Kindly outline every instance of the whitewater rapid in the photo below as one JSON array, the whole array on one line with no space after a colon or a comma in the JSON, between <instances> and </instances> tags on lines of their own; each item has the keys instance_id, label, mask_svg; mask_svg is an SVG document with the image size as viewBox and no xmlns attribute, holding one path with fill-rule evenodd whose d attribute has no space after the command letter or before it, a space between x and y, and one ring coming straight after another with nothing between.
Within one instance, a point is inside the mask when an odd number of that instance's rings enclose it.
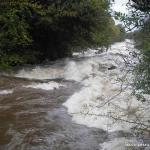
<instances>
[{"instance_id":1,"label":"whitewater rapid","mask_svg":"<svg viewBox=\"0 0 150 150\"><path fill-rule=\"evenodd\" d=\"M127 69L124 59L129 57L130 59L130 63L137 61L132 56L132 59L129 53L135 50L133 41L126 40L125 42L117 43L111 46L109 50L100 54L96 54L96 50L89 50L83 54L81 53L74 53L76 59L68 59L56 62L54 65L49 66L36 67L29 70L22 69L14 76L19 77L34 79L57 79L62 78L65 80L75 81L80 83L82 86L81 90L75 93L63 104L67 109L69 114L72 115L72 120L77 123L85 125L89 127L94 127L109 131L119 131L121 130L128 131L136 125L141 122L139 120L143 122L149 118L149 105L138 101L134 95L132 95L132 87L128 86L128 82L132 79L132 75L129 72L127 75ZM27 88L38 88L46 90L52 90L61 87L66 86L60 84L56 82L51 82L47 83L38 83L24 86Z\"/></svg>"},{"instance_id":2,"label":"whitewater rapid","mask_svg":"<svg viewBox=\"0 0 150 150\"><path fill-rule=\"evenodd\" d=\"M5 95L14 93L13 92L13 90L12 89L9 89L5 90L0 90L0 95Z\"/></svg>"},{"instance_id":3,"label":"whitewater rapid","mask_svg":"<svg viewBox=\"0 0 150 150\"><path fill-rule=\"evenodd\" d=\"M46 141L47 145L47 149L54 149L54 147L59 145L62 149L67 149L66 147L72 149L91 150L97 150L98 148L101 150L124 150L128 149L128 145L133 145L146 144L142 137L143 142L134 135L133 128L137 126L141 128L144 128L148 126L147 121L150 117L150 110L149 103L138 101L136 97L132 94L132 88L131 83L134 76L128 70L133 69L128 65L132 64L132 66L138 62L137 58L132 55L132 52L137 51L134 47L134 41L127 40L124 42L116 43L111 46L108 50L101 53L97 50L89 49L83 53L78 52L74 53L72 58L61 59L54 62L50 62L46 65L28 66L24 67L20 70L16 71L10 75L2 77L0 91L1 112L5 115L0 116L2 125L6 132L1 132L2 136L6 141L9 140L9 134L11 135L13 140L8 141L12 143L1 148L8 149L7 146L11 148L19 143L16 137L22 141L19 146L28 145L32 150L33 146L26 144L26 138L30 141L29 132L35 141L42 137L40 136L42 135L34 136L34 132L39 131L43 134L43 141L38 144L43 146L38 149L44 149ZM15 130L21 127L21 132ZM64 147L62 148L62 142L65 141ZM148 100L150 95L145 95ZM9 126L5 126L9 120ZM11 130L15 133L10 133Z\"/></svg>"}]
</instances>

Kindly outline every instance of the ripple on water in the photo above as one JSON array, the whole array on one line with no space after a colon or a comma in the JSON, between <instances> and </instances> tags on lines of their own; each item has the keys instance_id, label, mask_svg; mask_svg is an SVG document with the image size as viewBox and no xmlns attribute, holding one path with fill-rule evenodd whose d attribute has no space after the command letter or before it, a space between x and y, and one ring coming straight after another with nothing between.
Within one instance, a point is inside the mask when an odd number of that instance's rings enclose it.
<instances>
[{"instance_id":1,"label":"ripple on water","mask_svg":"<svg viewBox=\"0 0 150 150\"><path fill-rule=\"evenodd\" d=\"M0 95L4 95L11 94L15 91L8 89L10 90L0 90Z\"/></svg>"},{"instance_id":2,"label":"ripple on water","mask_svg":"<svg viewBox=\"0 0 150 150\"><path fill-rule=\"evenodd\" d=\"M51 82L45 83L36 83L29 85L23 86L26 88L33 88L37 89L48 90L59 89L61 87L65 87L65 85L52 81Z\"/></svg>"},{"instance_id":3,"label":"ripple on water","mask_svg":"<svg viewBox=\"0 0 150 150\"><path fill-rule=\"evenodd\" d=\"M123 137L121 138L115 138L109 141L105 142L102 144L100 144L101 150L128 150L130 149L135 150L139 149L138 150L140 149L140 145L145 143L143 143L143 142L139 140L139 141L135 138L127 138ZM143 147L142 145L141 148Z\"/></svg>"}]
</instances>

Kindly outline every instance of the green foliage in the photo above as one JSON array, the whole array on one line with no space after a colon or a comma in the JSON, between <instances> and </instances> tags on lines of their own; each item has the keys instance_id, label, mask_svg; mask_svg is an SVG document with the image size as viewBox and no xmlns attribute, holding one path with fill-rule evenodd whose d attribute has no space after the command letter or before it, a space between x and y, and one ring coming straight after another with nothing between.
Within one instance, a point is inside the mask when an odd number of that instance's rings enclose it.
<instances>
[{"instance_id":1,"label":"green foliage","mask_svg":"<svg viewBox=\"0 0 150 150\"><path fill-rule=\"evenodd\" d=\"M120 42L125 40L125 33L126 35L125 28L120 24L119 24L115 26L111 26L114 28L112 28L114 32L112 36L111 35L111 40L114 42Z\"/></svg>"},{"instance_id":2,"label":"green foliage","mask_svg":"<svg viewBox=\"0 0 150 150\"><path fill-rule=\"evenodd\" d=\"M7 0L4 2L0 2L0 11L1 9L0 18L0 66L4 68L4 67L9 68L7 67L18 65L16 64L21 64L24 62L25 62L22 58L32 44L32 38L29 31L30 30L30 26L28 22L28 20L32 10L35 10L35 4L33 4L33 5L28 2L28 0L20 0L22 1L17 0L11 1Z\"/></svg>"},{"instance_id":3,"label":"green foliage","mask_svg":"<svg viewBox=\"0 0 150 150\"><path fill-rule=\"evenodd\" d=\"M143 14L138 15L135 11L136 10L131 9L130 11L131 12L127 14L119 12L115 12L115 19L117 20L121 20L119 21L123 22L125 29L126 27L126 32L132 31L134 29L140 26L141 26L141 25L143 22L143 18L141 18L141 15Z\"/></svg>"},{"instance_id":4,"label":"green foliage","mask_svg":"<svg viewBox=\"0 0 150 150\"><path fill-rule=\"evenodd\" d=\"M144 101L146 100L143 94L150 94L150 2L147 0L130 0L127 5L130 9L128 10L130 10L128 15L120 13L118 13L117 12L116 17L120 19L124 22L125 26L128 30L129 31L131 31L136 28L137 29L139 29L132 34L135 41L135 45L139 50L139 62L135 68L133 74L134 72L135 77L133 86L134 88L134 93L137 97L139 100Z\"/></svg>"},{"instance_id":5,"label":"green foliage","mask_svg":"<svg viewBox=\"0 0 150 150\"><path fill-rule=\"evenodd\" d=\"M141 57L140 55L141 59L140 57L140 62L137 66L135 70L136 70L136 74L135 83L136 90L140 90L140 93L146 94L150 94L150 21L147 21L144 25L142 29L136 34L136 36L135 40L137 44L136 45L137 48L140 49Z\"/></svg>"},{"instance_id":6,"label":"green foliage","mask_svg":"<svg viewBox=\"0 0 150 150\"><path fill-rule=\"evenodd\" d=\"M139 10L146 13L149 13L150 7L150 1L148 0L133 0L131 1L132 3L132 7L133 7L137 10Z\"/></svg>"},{"instance_id":7,"label":"green foliage","mask_svg":"<svg viewBox=\"0 0 150 150\"><path fill-rule=\"evenodd\" d=\"M0 18L0 60L1 64L6 64L10 66L25 63L32 63L41 62L46 59L51 60L68 56L71 56L73 51L82 49L86 49L92 47L108 46L113 42L112 37L116 37L120 34L115 32L119 32L118 28L115 25L109 14L109 10L110 2L107 0L68 0L70 1L62 0L15 0L11 1L7 0L4 2L0 2L0 11L1 9ZM11 57L13 56L18 56L17 57Z\"/></svg>"},{"instance_id":8,"label":"green foliage","mask_svg":"<svg viewBox=\"0 0 150 150\"><path fill-rule=\"evenodd\" d=\"M10 69L10 66L15 66L19 64L23 64L24 62L24 61L23 57L20 56L16 54L13 54L9 55L3 55L3 57L1 57L0 62L0 68L3 69L7 69L5 70Z\"/></svg>"},{"instance_id":9,"label":"green foliage","mask_svg":"<svg viewBox=\"0 0 150 150\"><path fill-rule=\"evenodd\" d=\"M35 46L39 49L43 49L44 53L43 52L43 57L48 57L52 59L59 58L66 56L71 55L72 51L74 50L81 49L85 49L89 47L95 47L105 45L108 38L108 36L106 36L105 32L108 28L109 23L108 22L110 17L108 13L109 4L107 1L97 0L83 0L73 1L75 0L67 1L61 1L55 0L57 1L50 2L47 4L47 8L45 11L45 15L41 17L33 28L34 42ZM103 42L102 39L106 39Z\"/></svg>"}]
</instances>

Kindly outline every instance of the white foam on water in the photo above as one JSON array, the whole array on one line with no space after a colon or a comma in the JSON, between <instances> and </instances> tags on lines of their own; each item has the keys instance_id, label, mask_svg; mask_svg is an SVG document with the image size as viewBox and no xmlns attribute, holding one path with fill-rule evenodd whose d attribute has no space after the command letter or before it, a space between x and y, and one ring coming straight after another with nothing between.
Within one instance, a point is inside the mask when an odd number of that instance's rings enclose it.
<instances>
[{"instance_id":1,"label":"white foam on water","mask_svg":"<svg viewBox=\"0 0 150 150\"><path fill-rule=\"evenodd\" d=\"M14 93L13 92L13 90L0 90L0 95L5 95Z\"/></svg>"},{"instance_id":2,"label":"white foam on water","mask_svg":"<svg viewBox=\"0 0 150 150\"><path fill-rule=\"evenodd\" d=\"M67 100L63 105L67 107L68 109L69 114L71 114L73 118L72 118L74 122L92 127L100 128L102 129L111 131L124 130L128 131L131 127L132 128L134 124L118 120L118 121L114 118L118 118L123 120L132 121L130 122L135 121L137 116L139 116L141 121L146 114L148 112L143 112L143 108L140 107L144 105L141 102L137 101L135 97L130 95L130 91L123 91L125 92L120 93L120 88L115 85L112 84L108 79L100 77L89 77L91 78L87 79L83 82L85 87L83 87L80 91L76 93ZM119 93L121 94L117 95L118 93Z\"/></svg>"},{"instance_id":3,"label":"white foam on water","mask_svg":"<svg viewBox=\"0 0 150 150\"><path fill-rule=\"evenodd\" d=\"M51 79L62 78L63 73L64 73L62 69L56 68L52 68L51 66L49 67L44 67L46 68L38 66L34 68L29 71L28 71L24 69L21 70L14 76L22 78L35 79L41 79L39 80L47 79Z\"/></svg>"},{"instance_id":4,"label":"white foam on water","mask_svg":"<svg viewBox=\"0 0 150 150\"><path fill-rule=\"evenodd\" d=\"M115 138L110 141L102 143L103 144L100 144L101 149L99 150L123 150L132 149L137 148L135 149L139 148L140 145L144 143L142 141L138 141L134 138L130 138L128 139L123 137L121 138Z\"/></svg>"},{"instance_id":5,"label":"white foam on water","mask_svg":"<svg viewBox=\"0 0 150 150\"><path fill-rule=\"evenodd\" d=\"M23 70L19 71L15 76L33 79L50 79L63 78L67 80L73 80L81 83L84 87L78 92L73 94L63 105L68 108L68 113L72 115L72 119L77 123L86 125L90 127L94 127L101 128L105 130L113 131L120 130L130 130L135 124L127 122L120 120L127 120L133 122L137 119L137 115L141 121L145 120L149 117L150 111L149 105L139 102L135 97L131 95L132 90L130 88L124 89L120 93L121 87L121 83L116 82L118 78L122 78L126 72L125 71L125 65L122 56L129 56L129 52L126 48L134 49L132 41L124 41L126 42L117 43L111 46L111 47L108 51L101 54L96 55L97 50L93 50L89 49L85 54L85 57L89 56L88 58L80 59L79 61L69 59L60 63L62 64L56 64L48 66L39 66L34 68L29 71ZM42 83L34 84L25 86L29 88L34 88L48 90L52 90L61 86L63 86L58 83L51 82L47 83ZM121 88L124 88L127 83L125 80ZM114 119L119 117L119 120ZM74 54L78 56L78 53ZM131 78L130 74L128 78Z\"/></svg>"},{"instance_id":6,"label":"white foam on water","mask_svg":"<svg viewBox=\"0 0 150 150\"><path fill-rule=\"evenodd\" d=\"M58 88L62 87L66 86L59 83L51 81L52 82L44 83L36 83L29 85L23 87L28 88L32 88L45 90L49 90L60 89Z\"/></svg>"},{"instance_id":7,"label":"white foam on water","mask_svg":"<svg viewBox=\"0 0 150 150\"><path fill-rule=\"evenodd\" d=\"M116 63L115 58L112 54L108 54L103 57L97 57L89 59L79 63L75 62L70 63L67 67L68 69L66 72L66 79L70 79L78 81L82 83L83 87L80 91L73 94L63 105L68 108L68 113L72 115L72 119L75 123L86 125L89 127L94 127L103 129L109 131L114 131L123 130L128 131L138 123L137 119L144 123L149 117L150 111L150 106L137 100L136 97L131 94L132 90L129 88L125 89L126 80L124 84L120 83L116 83L116 79L123 78L126 71L122 71L122 67L124 66L123 62L118 59L119 63ZM118 43L113 47L114 51L116 46L117 50L113 53L120 53L117 51L124 51L125 43ZM107 70L112 65L118 67L113 70ZM121 52L125 55L129 54L126 52ZM104 69L101 68L104 67Z\"/></svg>"},{"instance_id":8,"label":"white foam on water","mask_svg":"<svg viewBox=\"0 0 150 150\"><path fill-rule=\"evenodd\" d=\"M15 77L25 78L32 79L41 79L39 80L47 79L51 79L64 78L68 80L71 80L80 81L88 75L95 71L91 69L93 69L95 68L94 64L100 65L97 63L104 64L110 63L108 64L114 64L115 61L119 61L118 64L121 63L119 62L124 60L122 59L121 59L117 56L112 56L112 52L113 54L124 53L130 53L122 48L126 46L125 42L121 42L123 43L117 43L109 49L109 52L105 52L101 54L96 54L98 50L94 50L90 49L87 51L85 53L84 57L90 56L87 59L79 62L67 59L65 60L60 60L59 62L55 62L53 65L37 66L29 70L30 69L23 69L19 70L17 74L14 74ZM115 57L116 60L113 60L112 62L112 57ZM99 58L91 57L92 56L96 56L101 58ZM118 48L116 51L115 47L119 47ZM78 53L75 53L75 55L78 55ZM93 60L94 58L94 62Z\"/></svg>"},{"instance_id":9,"label":"white foam on water","mask_svg":"<svg viewBox=\"0 0 150 150\"><path fill-rule=\"evenodd\" d=\"M74 61L70 61L66 66L65 69L64 78L67 80L74 80L80 82L85 78L90 76L94 71L94 68L96 64L94 61L90 60L88 60L78 63Z\"/></svg>"},{"instance_id":10,"label":"white foam on water","mask_svg":"<svg viewBox=\"0 0 150 150\"><path fill-rule=\"evenodd\" d=\"M84 57L91 57L100 55L103 51L100 49L88 49L85 51L79 52L75 52L74 51L73 56Z\"/></svg>"}]
</instances>

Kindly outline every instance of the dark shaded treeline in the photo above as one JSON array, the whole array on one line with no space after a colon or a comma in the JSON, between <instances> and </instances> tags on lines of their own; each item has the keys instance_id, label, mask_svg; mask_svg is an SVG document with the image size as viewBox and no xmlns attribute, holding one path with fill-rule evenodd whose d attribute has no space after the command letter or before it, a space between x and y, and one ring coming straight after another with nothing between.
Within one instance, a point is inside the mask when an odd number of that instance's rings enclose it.
<instances>
[{"instance_id":1,"label":"dark shaded treeline","mask_svg":"<svg viewBox=\"0 0 150 150\"><path fill-rule=\"evenodd\" d=\"M45 60L54 60L60 58L71 56L73 51L102 46L108 47L112 43L120 39L121 34L122 30L120 27L115 26L115 24L109 13L110 2L106 0L105 1L101 0L11 0L7 0L0 3L0 65L2 68L6 68L10 66L14 66L24 64L42 63Z\"/></svg>"}]
</instances>

